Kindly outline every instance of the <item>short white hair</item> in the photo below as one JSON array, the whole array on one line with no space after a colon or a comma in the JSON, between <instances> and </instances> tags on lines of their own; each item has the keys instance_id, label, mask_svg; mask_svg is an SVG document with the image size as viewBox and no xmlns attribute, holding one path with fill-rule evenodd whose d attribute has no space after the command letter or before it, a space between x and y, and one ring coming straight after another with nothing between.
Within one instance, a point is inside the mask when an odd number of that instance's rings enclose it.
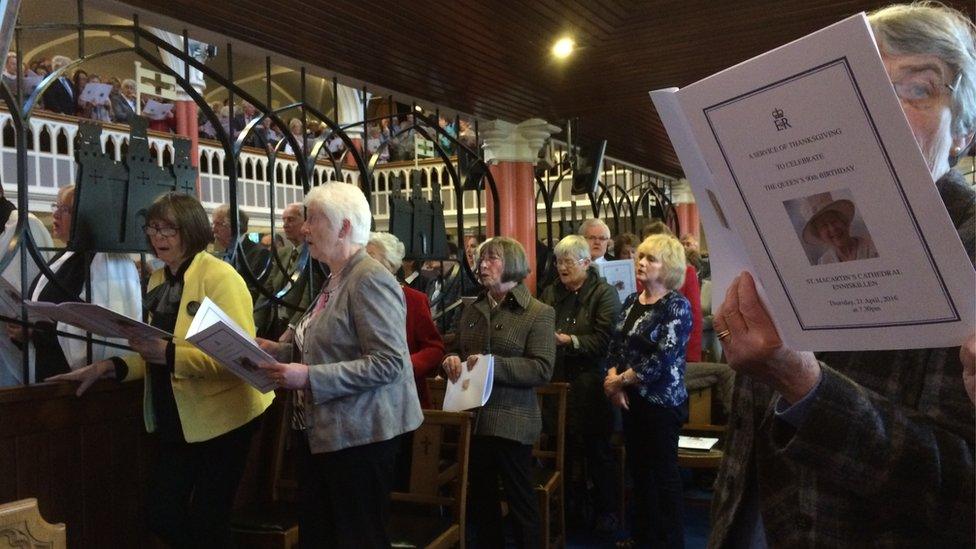
<instances>
[{"instance_id":1,"label":"short white hair","mask_svg":"<svg viewBox=\"0 0 976 549\"><path fill-rule=\"evenodd\" d=\"M57 55L52 58L51 64L53 70L57 70L70 64L72 61L70 58L62 55Z\"/></svg>"},{"instance_id":2,"label":"short white hair","mask_svg":"<svg viewBox=\"0 0 976 549\"><path fill-rule=\"evenodd\" d=\"M329 220L336 229L341 228L343 220L349 220L351 229L348 240L353 244L364 246L368 243L372 216L367 199L360 188L356 185L342 182L330 182L313 188L306 196L304 202L306 207L316 206Z\"/></svg>"},{"instance_id":3,"label":"short white hair","mask_svg":"<svg viewBox=\"0 0 976 549\"><path fill-rule=\"evenodd\" d=\"M608 238L611 236L611 232L609 226L602 220L598 218L591 218L584 221L580 226L579 233L581 236L585 236L586 231L592 227L600 227L604 233Z\"/></svg>"},{"instance_id":4,"label":"short white hair","mask_svg":"<svg viewBox=\"0 0 976 549\"><path fill-rule=\"evenodd\" d=\"M589 247L586 240L582 236L576 235L570 235L561 239L554 248L553 253L555 258L569 257L578 260L591 260Z\"/></svg>"},{"instance_id":5,"label":"short white hair","mask_svg":"<svg viewBox=\"0 0 976 549\"><path fill-rule=\"evenodd\" d=\"M405 245L394 235L387 232L370 232L369 243L382 248L383 256L395 272L402 266L402 262L405 255Z\"/></svg>"}]
</instances>

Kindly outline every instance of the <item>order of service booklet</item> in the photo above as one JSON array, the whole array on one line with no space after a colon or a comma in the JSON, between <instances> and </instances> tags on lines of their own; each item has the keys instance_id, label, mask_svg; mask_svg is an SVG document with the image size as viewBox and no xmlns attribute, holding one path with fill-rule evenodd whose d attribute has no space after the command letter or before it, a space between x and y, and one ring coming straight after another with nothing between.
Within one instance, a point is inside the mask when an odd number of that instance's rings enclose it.
<instances>
[{"instance_id":1,"label":"order of service booklet","mask_svg":"<svg viewBox=\"0 0 976 549\"><path fill-rule=\"evenodd\" d=\"M187 331L186 340L191 343L245 381L265 394L275 388L275 384L265 372L257 365L277 362L274 358L259 347L252 337L247 334L242 328L210 299L205 297Z\"/></svg>"},{"instance_id":2,"label":"order of service booklet","mask_svg":"<svg viewBox=\"0 0 976 549\"><path fill-rule=\"evenodd\" d=\"M491 394L493 385L494 355L482 355L470 371L463 360L461 366L461 374L456 382L452 382L448 380L442 409L446 411L462 411L483 406L488 400Z\"/></svg>"},{"instance_id":3,"label":"order of service booklet","mask_svg":"<svg viewBox=\"0 0 976 549\"><path fill-rule=\"evenodd\" d=\"M82 329L93 334L109 338L140 339L158 338L169 339L174 335L142 322L96 304L83 302L65 302L58 304L47 302L25 301L24 304L31 320L44 319L68 324Z\"/></svg>"},{"instance_id":4,"label":"order of service booklet","mask_svg":"<svg viewBox=\"0 0 976 549\"><path fill-rule=\"evenodd\" d=\"M669 135L696 198L709 243L715 304L722 302L731 279L741 271L750 271L785 343L798 350L839 351L959 346L973 331L976 274L952 224L886 72L866 17L862 13L688 86L651 92L651 97ZM828 218L837 228L822 228Z\"/></svg>"}]
</instances>

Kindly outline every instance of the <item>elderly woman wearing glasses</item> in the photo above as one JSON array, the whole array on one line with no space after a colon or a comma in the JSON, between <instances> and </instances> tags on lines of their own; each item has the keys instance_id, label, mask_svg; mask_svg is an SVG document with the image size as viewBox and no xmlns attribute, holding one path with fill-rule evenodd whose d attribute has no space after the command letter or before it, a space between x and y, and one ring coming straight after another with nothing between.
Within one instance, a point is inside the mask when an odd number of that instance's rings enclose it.
<instances>
[{"instance_id":1,"label":"elderly woman wearing glasses","mask_svg":"<svg viewBox=\"0 0 976 549\"><path fill-rule=\"evenodd\" d=\"M79 396L98 378L114 378L120 381L144 378L146 396L144 413L146 428L159 440L158 460L152 471L148 509L149 529L167 544L177 547L199 546L224 547L230 543L228 525L230 511L258 418L271 403L274 393L262 394L183 339L203 298L208 297L250 334L254 335L251 300L243 280L230 265L204 251L211 238L207 214L195 197L171 192L156 199L147 211L145 233L154 253L166 266L152 273L144 303L153 326L174 334L172 342L159 339L129 341L136 354L102 360L51 380L80 381Z\"/></svg>"},{"instance_id":2,"label":"elderly woman wearing glasses","mask_svg":"<svg viewBox=\"0 0 976 549\"><path fill-rule=\"evenodd\" d=\"M499 483L504 487L505 497L514 526L515 542L518 547L537 547L540 540L540 515L532 484L531 462L533 445L541 434L542 420L534 388L547 383L551 378L555 353L553 309L532 297L528 289L522 282L529 270L524 250L519 242L505 237L495 237L482 244L477 257L477 273L486 291L462 312L458 332L459 352L446 357L441 365L450 380L455 381L460 377L462 366L472 370L482 355L494 355L494 385L489 400L477 413L470 454L468 522L479 547L504 547L504 533L500 505Z\"/></svg>"},{"instance_id":3,"label":"elderly woman wearing glasses","mask_svg":"<svg viewBox=\"0 0 976 549\"><path fill-rule=\"evenodd\" d=\"M744 272L734 280L714 321L730 365L738 372L728 438L713 505L711 546L812 546L816 545L935 546L971 545L975 536L974 409L959 374L973 367L973 354L958 348L839 352L816 355L787 347L761 301L753 278ZM868 15L885 66L929 169L934 184L971 260L976 256L976 197L970 185L951 167L970 142L976 129L976 30L970 17L938 4L893 5Z\"/></svg>"},{"instance_id":4,"label":"elderly woman wearing glasses","mask_svg":"<svg viewBox=\"0 0 976 549\"><path fill-rule=\"evenodd\" d=\"M70 249L57 254L48 265L55 276L55 282L50 281L42 272L31 284L28 295L30 300L57 303L85 300L89 296L89 301L133 318L141 318L142 294L137 271L127 255L89 252ZM51 376L68 372L88 364L87 343L84 330L63 323L37 322L32 329L29 348L30 382L40 382ZM75 184L60 188L57 201L53 206L53 236L65 244L70 242L74 225ZM26 338L24 327L8 322L7 332L12 341L20 346ZM111 347L97 344L98 337L92 348L93 360L101 360L114 352ZM90 296L86 290L86 281L90 281Z\"/></svg>"},{"instance_id":5,"label":"elderly woman wearing glasses","mask_svg":"<svg viewBox=\"0 0 976 549\"><path fill-rule=\"evenodd\" d=\"M601 362L606 355L611 334L620 306L617 291L599 276L590 259L590 249L585 238L572 234L559 241L553 250L559 279L543 290L541 300L555 309L555 325L556 361L552 380L570 383L566 427L567 438L565 471L575 471L574 463L581 465L577 468L587 474L569 478L567 496L571 511L578 515L582 512L589 485L593 485L595 517L601 530L612 531L617 520L612 513L616 500L613 473L614 468L609 439L613 420L610 406L602 390L603 373Z\"/></svg>"}]
</instances>

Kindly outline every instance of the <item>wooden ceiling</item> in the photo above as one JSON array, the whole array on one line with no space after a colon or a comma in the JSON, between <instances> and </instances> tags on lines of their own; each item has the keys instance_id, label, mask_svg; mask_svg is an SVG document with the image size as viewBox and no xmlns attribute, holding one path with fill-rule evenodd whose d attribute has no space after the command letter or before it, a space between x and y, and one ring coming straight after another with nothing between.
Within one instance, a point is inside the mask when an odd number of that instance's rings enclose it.
<instances>
[{"instance_id":1,"label":"wooden ceiling","mask_svg":"<svg viewBox=\"0 0 976 549\"><path fill-rule=\"evenodd\" d=\"M682 172L647 93L651 89L686 85L860 11L868 11L888 3L871 0L658 1L616 0L560 1L556 0L410 1L357 0L246 0L207 2L196 0L124 0L127 4L201 27L347 76L482 118L517 121L536 116L561 125L567 118L580 117L583 138L608 138L608 155L669 174ZM580 48L566 63L555 62L548 52L553 42L563 35L572 35ZM972 0L946 2L973 17L975 9Z\"/></svg>"}]
</instances>

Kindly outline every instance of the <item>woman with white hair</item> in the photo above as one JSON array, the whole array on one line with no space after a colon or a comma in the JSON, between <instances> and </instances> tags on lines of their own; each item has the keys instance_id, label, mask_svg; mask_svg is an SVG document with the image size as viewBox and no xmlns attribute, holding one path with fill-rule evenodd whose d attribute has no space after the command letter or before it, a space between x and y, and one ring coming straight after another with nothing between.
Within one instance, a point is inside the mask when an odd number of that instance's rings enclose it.
<instances>
[{"instance_id":1,"label":"woman with white hair","mask_svg":"<svg viewBox=\"0 0 976 549\"><path fill-rule=\"evenodd\" d=\"M815 354L789 348L779 337L777 327L760 299L752 276L743 272L732 282L714 322L730 366L737 372L726 446L713 501L711 546L960 546L973 544L976 488L974 469L974 409L959 375L974 368L974 355L957 347L901 350L880 350ZM976 125L976 27L968 16L934 2L886 7L868 15L883 63L917 142L927 162L933 180L907 183L935 186L972 262L976 256L976 193L952 166L972 140Z\"/></svg>"},{"instance_id":2,"label":"woman with white hair","mask_svg":"<svg viewBox=\"0 0 976 549\"><path fill-rule=\"evenodd\" d=\"M261 365L280 387L296 391L292 427L303 432L299 438L300 532L303 547L390 547L385 527L400 435L415 430L423 422L405 336L406 312L402 290L388 268L367 255L371 215L365 195L355 185L333 182L314 188L306 197L307 216L303 229L311 256L329 266L331 274L311 310L297 325L294 344L259 340L259 344L279 360L290 360L294 348L299 352L300 362Z\"/></svg>"},{"instance_id":3,"label":"woman with white hair","mask_svg":"<svg viewBox=\"0 0 976 549\"><path fill-rule=\"evenodd\" d=\"M432 408L426 379L439 365L444 355L444 342L433 321L428 298L426 294L401 284L406 304L406 337L418 393L422 408L428 409ZM394 235L387 232L372 232L366 248L367 253L393 273L398 272L405 253L405 245Z\"/></svg>"},{"instance_id":4,"label":"woman with white hair","mask_svg":"<svg viewBox=\"0 0 976 549\"><path fill-rule=\"evenodd\" d=\"M567 480L567 497L572 518L582 516L588 485L592 484L594 516L598 529L606 533L613 532L618 519L613 512L617 501L613 476L614 460L609 443L613 420L611 408L602 390L603 373L602 362L606 356L614 324L620 308L618 292L601 277L592 264L588 242L580 235L568 235L558 242L553 250L558 279L543 291L541 300L555 309L555 328L556 360L552 380L570 383L566 420L565 471L581 470L582 474L570 474Z\"/></svg>"}]
</instances>

